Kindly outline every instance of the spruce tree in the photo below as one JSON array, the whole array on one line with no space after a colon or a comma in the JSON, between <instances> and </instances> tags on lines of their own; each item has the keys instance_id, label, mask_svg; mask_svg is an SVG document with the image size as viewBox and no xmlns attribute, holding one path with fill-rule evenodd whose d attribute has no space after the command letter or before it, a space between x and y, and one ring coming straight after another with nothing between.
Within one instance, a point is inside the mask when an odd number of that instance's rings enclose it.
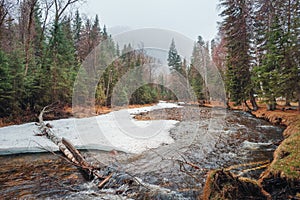
<instances>
[{"instance_id":1,"label":"spruce tree","mask_svg":"<svg viewBox=\"0 0 300 200\"><path fill-rule=\"evenodd\" d=\"M75 17L73 21L73 29L72 27L74 38L75 44L78 44L80 39L80 35L82 30L82 19L78 10L76 10L75 15Z\"/></svg>"},{"instance_id":2,"label":"spruce tree","mask_svg":"<svg viewBox=\"0 0 300 200\"><path fill-rule=\"evenodd\" d=\"M101 36L101 31L99 21L98 15L96 15L96 16L93 23L91 31L91 40L93 50L100 42Z\"/></svg>"},{"instance_id":3,"label":"spruce tree","mask_svg":"<svg viewBox=\"0 0 300 200\"><path fill-rule=\"evenodd\" d=\"M181 59L179 54L178 53L176 48L174 39L172 39L172 42L171 42L168 54L168 60L167 58L168 64L168 66L170 66L171 71L176 71L181 74L184 74L182 67Z\"/></svg>"},{"instance_id":4,"label":"spruce tree","mask_svg":"<svg viewBox=\"0 0 300 200\"><path fill-rule=\"evenodd\" d=\"M278 19L276 16L277 20L274 20L273 25L269 28L272 30L266 34L268 39L266 43L266 47L267 53L263 57L262 63L259 67L255 68L257 79L261 85L262 89L262 94L260 95L267 100L270 110L275 110L276 102L275 98L281 96L283 93L282 88L282 84L281 80L283 79L283 75L282 71L281 64L283 60L283 56L279 45L282 38L282 32L278 23Z\"/></svg>"},{"instance_id":5,"label":"spruce tree","mask_svg":"<svg viewBox=\"0 0 300 200\"><path fill-rule=\"evenodd\" d=\"M221 29L225 36L224 38L226 42L225 46L227 50L226 63L227 68L226 73L226 88L230 98L237 105L241 105L242 103L246 103L246 101L252 93L251 90L250 68L251 64L250 47L250 32L251 2L246 0L239 1L231 0L221 0L221 5L223 9L221 15L224 19L221 25Z\"/></svg>"},{"instance_id":6,"label":"spruce tree","mask_svg":"<svg viewBox=\"0 0 300 200\"><path fill-rule=\"evenodd\" d=\"M14 101L12 94L13 90L13 75L10 69L9 60L8 56L1 50L0 51L0 117L5 117L10 115L12 111L12 109L11 102Z\"/></svg>"},{"instance_id":7,"label":"spruce tree","mask_svg":"<svg viewBox=\"0 0 300 200\"><path fill-rule=\"evenodd\" d=\"M258 91L260 91L260 96L264 97L268 103L270 109L274 109L276 105L275 97L286 97L286 105L290 105L290 101L292 97L299 93L299 36L299 1L291 1L293 0L283 1L276 0L274 1L266 0L264 1L256 1L255 8L256 8L255 19L255 29L256 63L254 80L256 80Z\"/></svg>"},{"instance_id":8,"label":"spruce tree","mask_svg":"<svg viewBox=\"0 0 300 200\"><path fill-rule=\"evenodd\" d=\"M53 82L49 86L51 89L51 101L55 102L59 100L65 103L69 103L71 99L72 89L75 77L77 70L77 62L76 60L74 44L71 27L70 20L66 19L67 20L58 24L53 27L52 38L53 38L50 44L51 48L49 56L50 60L49 59L51 82Z\"/></svg>"},{"instance_id":9,"label":"spruce tree","mask_svg":"<svg viewBox=\"0 0 300 200\"><path fill-rule=\"evenodd\" d=\"M203 86L205 86L204 79L204 73L201 74L201 72L204 72L204 66L205 68L203 61L203 47L205 43L200 35L198 38L198 40L195 44L193 49L191 61L191 66L189 70L189 79L194 92L197 98L197 100L202 102L205 98L205 96L203 92Z\"/></svg>"}]
</instances>

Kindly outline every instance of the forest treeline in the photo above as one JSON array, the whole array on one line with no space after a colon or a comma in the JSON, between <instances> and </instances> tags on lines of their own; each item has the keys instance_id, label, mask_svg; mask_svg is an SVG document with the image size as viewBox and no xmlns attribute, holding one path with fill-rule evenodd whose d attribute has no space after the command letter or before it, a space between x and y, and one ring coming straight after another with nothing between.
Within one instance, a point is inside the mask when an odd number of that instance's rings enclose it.
<instances>
[{"instance_id":1,"label":"forest treeline","mask_svg":"<svg viewBox=\"0 0 300 200\"><path fill-rule=\"evenodd\" d=\"M83 2L79 0L0 0L0 117L15 116L21 116L27 113L38 113L43 106L59 101L62 105L71 105L75 78L84 60L95 47L105 41L107 53L117 58L110 64L98 81L95 96L95 104L109 107L114 86L127 71L143 64L156 62L154 58L148 55L143 49L135 50L130 44L120 47L115 43L106 29L105 25L100 26L98 15L91 18L79 13L76 8ZM256 108L255 97L261 97L273 109L275 105L275 99L279 97L285 98L288 106L291 101L297 101L300 97L300 71L299 59L300 33L299 0L276 1L266 0L221 0L219 5L223 19L219 26L219 34L215 39L206 43L201 36L197 37L191 58L181 58L176 49L176 41L170 41L170 48L168 54L168 64L171 70L179 72L187 81L188 89L190 85L199 100L209 100L210 92L206 84L211 76L207 77L199 72L199 66L206 69L205 74L214 73L210 68L212 59L220 72L225 82L226 91L230 101L241 104L250 99L254 109ZM128 103L148 103L155 102L160 99L175 99L174 93L160 85L146 84L131 95ZM142 71L131 79L142 76L142 73L151 73L151 71ZM120 95L129 96L124 89Z\"/></svg>"},{"instance_id":2,"label":"forest treeline","mask_svg":"<svg viewBox=\"0 0 300 200\"><path fill-rule=\"evenodd\" d=\"M58 102L62 105L67 105L71 106L74 84L80 68L91 51L103 43L105 47L100 54L102 62L107 64L106 69L102 75L97 81L97 86L94 92L95 97L90 97L89 94L82 94L81 101L89 101L93 98L97 106L110 106L112 93L115 85L125 73L134 68L143 64L160 62L154 58L146 54L143 48L136 50L129 44L119 47L113 40L107 31L105 25L101 27L97 15L93 18L88 17L76 10L81 1L77 0L24 0L20 1L0 0L0 25L1 29L0 36L1 47L0 52L0 117L12 117L26 115L30 113L38 113L41 108L54 102ZM162 85L146 84L139 88L128 98L126 88L120 92L122 103L127 102L133 104L142 104L156 102L160 99L176 99L175 95L167 88L163 87L165 76L160 76ZM201 91L201 76L197 75L195 70L190 70L186 61L181 59L177 52L174 41L172 41L168 61L170 66L174 64L173 71L178 70L186 77L191 73L192 83L200 95ZM145 71L140 70L129 78L133 80L143 77L144 73L153 73L150 69ZM92 74L88 72L85 76L90 80ZM106 62L113 59L111 63ZM200 48L197 53L200 54ZM208 48L206 52L208 56Z\"/></svg>"},{"instance_id":3,"label":"forest treeline","mask_svg":"<svg viewBox=\"0 0 300 200\"><path fill-rule=\"evenodd\" d=\"M75 16L75 20L71 20L70 7L78 1L48 1L34 0L20 1L0 0L0 43L1 47L0 54L0 111L1 117L8 116L21 116L26 113L31 112L35 112L43 106L55 101L70 102L72 87L80 62L81 57L88 53L89 49L94 45L104 36L105 32L99 33L100 28L96 17L92 23L90 19L87 19L85 29L81 28L83 22L79 16ZM86 49L75 49L80 42L88 42ZM84 35L78 38L79 31Z\"/></svg>"},{"instance_id":4,"label":"forest treeline","mask_svg":"<svg viewBox=\"0 0 300 200\"><path fill-rule=\"evenodd\" d=\"M254 97L257 96L262 98L267 104L269 109L273 110L276 106L276 98L281 98L286 100L286 105L290 105L290 101L300 101L300 95L300 5L299 0L243 0L239 1L235 0L221 0L219 5L223 19L220 25L219 38L213 56L218 68L224 72L228 97L237 104L242 104L248 99L252 100L251 102L255 109L257 108Z\"/></svg>"},{"instance_id":5,"label":"forest treeline","mask_svg":"<svg viewBox=\"0 0 300 200\"><path fill-rule=\"evenodd\" d=\"M20 1L0 0L0 42L1 47L0 52L0 117L15 116L21 116L30 113L37 113L43 106L48 105L54 102L60 102L61 105L71 105L74 82L76 78L78 71L84 60L91 51L103 41L106 42L105 52L119 58L112 63L110 63L102 77L99 77L98 84L95 95L97 104L109 106L111 94L115 84L122 75L129 69L147 62L153 62L151 57L145 55L144 51L133 50L130 44L126 45L120 49L107 32L105 25L100 28L99 19L97 15L93 18L80 14L78 10L74 9L82 2L78 0L26 0ZM134 93L130 103L147 103L154 102L165 96L172 95L168 90L164 89L160 93L161 87L151 87L151 85L145 85Z\"/></svg>"}]
</instances>

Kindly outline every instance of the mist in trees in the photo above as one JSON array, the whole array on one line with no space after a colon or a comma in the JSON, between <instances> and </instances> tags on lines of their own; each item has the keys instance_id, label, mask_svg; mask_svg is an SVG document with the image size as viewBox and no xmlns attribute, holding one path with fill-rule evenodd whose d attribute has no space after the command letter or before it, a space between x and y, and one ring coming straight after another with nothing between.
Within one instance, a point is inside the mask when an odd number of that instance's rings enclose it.
<instances>
[{"instance_id":1,"label":"mist in trees","mask_svg":"<svg viewBox=\"0 0 300 200\"><path fill-rule=\"evenodd\" d=\"M174 72L178 73L186 80L184 84L185 85L184 89L191 93L193 93L189 96L194 98L193 101L202 104L206 101L208 102L213 98L210 93L211 92L215 93L218 83L215 82L216 80L214 76L219 73L215 69L212 61L212 57L209 48L209 42L205 42L201 36L198 36L197 40L194 44L192 54L190 58L182 58L177 52L176 45L176 41L172 39L169 50L168 55L168 64L170 68L171 73ZM221 100L215 97L218 95L214 95L215 100Z\"/></svg>"}]
</instances>

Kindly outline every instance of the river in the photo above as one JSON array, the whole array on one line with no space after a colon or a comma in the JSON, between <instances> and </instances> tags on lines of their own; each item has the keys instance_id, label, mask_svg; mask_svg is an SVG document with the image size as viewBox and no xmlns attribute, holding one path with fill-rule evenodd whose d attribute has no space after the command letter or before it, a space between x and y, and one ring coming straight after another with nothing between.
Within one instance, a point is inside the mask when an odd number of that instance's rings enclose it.
<instances>
[{"instance_id":1,"label":"river","mask_svg":"<svg viewBox=\"0 0 300 200\"><path fill-rule=\"evenodd\" d=\"M237 111L229 111L221 109L200 108L191 106L185 106L181 108L174 108L164 112L170 115L156 114L160 110L144 114L152 118L170 119L176 115L180 115L182 119L175 127L170 130L170 134L175 142L171 144L163 144L157 148L148 150L138 154L133 154L121 152L83 151L84 155L92 162L101 162L114 167L121 171L125 172L131 176L138 177L145 182L175 191L183 199L194 199L201 194L206 178L206 174L209 170L237 165L235 173L243 173L242 164L248 163L271 160L278 143L282 140L282 127L273 126L268 122L255 118L248 113ZM2 155L0 159L1 164L0 173L0 197L6 199L35 199L39 198L64 199L127 199L125 195L118 195L117 191L105 189L100 190L90 181L83 177L79 170L58 156L50 153ZM257 178L262 171L256 171L243 174L248 177Z\"/></svg>"}]
</instances>

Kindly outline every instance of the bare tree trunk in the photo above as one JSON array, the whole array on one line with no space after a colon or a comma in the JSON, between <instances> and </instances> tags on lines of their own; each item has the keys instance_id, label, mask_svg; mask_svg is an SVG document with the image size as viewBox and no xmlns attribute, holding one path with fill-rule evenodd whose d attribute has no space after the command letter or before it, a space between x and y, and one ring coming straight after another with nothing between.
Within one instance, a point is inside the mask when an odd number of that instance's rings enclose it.
<instances>
[{"instance_id":1,"label":"bare tree trunk","mask_svg":"<svg viewBox=\"0 0 300 200\"><path fill-rule=\"evenodd\" d=\"M37 3L37 0L33 0L29 2L28 1L26 7L29 7L24 9L29 9L29 16L27 28L27 37L25 43L25 69L24 76L27 76L29 66L30 58L30 49L32 38L32 27L34 14L34 10Z\"/></svg>"},{"instance_id":2,"label":"bare tree trunk","mask_svg":"<svg viewBox=\"0 0 300 200\"><path fill-rule=\"evenodd\" d=\"M300 91L298 94L298 110L300 113Z\"/></svg>"},{"instance_id":3,"label":"bare tree trunk","mask_svg":"<svg viewBox=\"0 0 300 200\"><path fill-rule=\"evenodd\" d=\"M248 112L252 111L252 110L247 103L246 99L244 102L244 103L248 110L247 109Z\"/></svg>"},{"instance_id":4,"label":"bare tree trunk","mask_svg":"<svg viewBox=\"0 0 300 200\"><path fill-rule=\"evenodd\" d=\"M274 97L270 98L270 99L267 104L267 110L273 111L276 110L276 101L275 97Z\"/></svg>"},{"instance_id":5,"label":"bare tree trunk","mask_svg":"<svg viewBox=\"0 0 300 200\"><path fill-rule=\"evenodd\" d=\"M226 105L226 109L231 110L230 103L230 98L226 98L225 102L226 101L225 103Z\"/></svg>"},{"instance_id":6,"label":"bare tree trunk","mask_svg":"<svg viewBox=\"0 0 300 200\"><path fill-rule=\"evenodd\" d=\"M2 27L3 23L4 25L5 20L9 13L8 9L8 5L6 4L5 0L1 0L0 3L0 27ZM1 38L1 32L3 31L0 31L0 40Z\"/></svg>"},{"instance_id":7,"label":"bare tree trunk","mask_svg":"<svg viewBox=\"0 0 300 200\"><path fill-rule=\"evenodd\" d=\"M250 93L250 101L254 111L258 110L258 106L256 102L256 99L255 99L253 90L251 90Z\"/></svg>"},{"instance_id":8,"label":"bare tree trunk","mask_svg":"<svg viewBox=\"0 0 300 200\"><path fill-rule=\"evenodd\" d=\"M4 0L0 0L0 45L1 49L5 47L4 46L1 41L6 39L5 36L7 34L4 34L6 28L4 28L4 25L8 22L14 20L10 17L10 13L14 7L17 2L10 1Z\"/></svg>"},{"instance_id":9,"label":"bare tree trunk","mask_svg":"<svg viewBox=\"0 0 300 200\"><path fill-rule=\"evenodd\" d=\"M285 96L285 106L291 106L290 99L291 101L291 95L287 93Z\"/></svg>"}]
</instances>

